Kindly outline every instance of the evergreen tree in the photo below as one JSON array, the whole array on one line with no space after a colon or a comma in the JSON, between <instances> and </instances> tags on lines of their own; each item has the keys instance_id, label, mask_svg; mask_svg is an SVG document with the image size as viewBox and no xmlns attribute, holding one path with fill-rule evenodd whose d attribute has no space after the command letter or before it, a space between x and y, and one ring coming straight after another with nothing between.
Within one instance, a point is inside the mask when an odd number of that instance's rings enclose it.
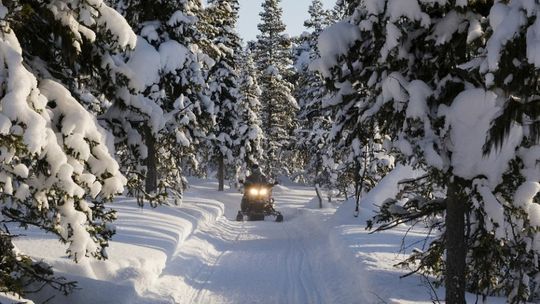
<instances>
[{"instance_id":1,"label":"evergreen tree","mask_svg":"<svg viewBox=\"0 0 540 304\"><path fill-rule=\"evenodd\" d=\"M322 2L319 0L313 0L308 8L309 19L304 21L304 27L311 30L315 33L320 33L325 26L329 25L327 23L330 18L330 12L324 10Z\"/></svg>"},{"instance_id":2,"label":"evergreen tree","mask_svg":"<svg viewBox=\"0 0 540 304\"><path fill-rule=\"evenodd\" d=\"M58 79L85 108L94 113L100 114L109 106L116 93L116 85L122 85L126 78L122 73L123 62L115 60L118 54L116 50L126 43L123 31L125 23L120 23L116 26L103 24L109 21L111 17L119 17L117 13L109 7L105 9L99 4L91 4L83 2L72 5L74 11L80 11L80 13L71 13L70 9L61 8L56 12L57 7L62 7L62 4L47 5L33 1L22 3L18 1L12 5L19 5L25 9L11 25L16 34L24 50L23 55L29 67L42 77ZM59 21L59 18L75 18L74 25L66 20ZM124 36L122 41L114 41L114 37ZM107 30L94 31L93 28L102 28ZM51 45L47 48L43 47L45 42ZM133 47L136 41L131 41Z\"/></svg>"},{"instance_id":3,"label":"evergreen tree","mask_svg":"<svg viewBox=\"0 0 540 304\"><path fill-rule=\"evenodd\" d=\"M259 164L265 160L262 148L262 144L264 137L261 127L261 120L259 116L261 109L261 105L260 101L261 91L257 82L257 73L251 52L247 50L237 54L240 70L240 80L239 84L240 94L240 99L238 105L238 110L241 118L238 127L239 138L235 148L239 150L234 154L238 155L235 166L236 180L245 179L245 172L254 164Z\"/></svg>"},{"instance_id":4,"label":"evergreen tree","mask_svg":"<svg viewBox=\"0 0 540 304\"><path fill-rule=\"evenodd\" d=\"M356 208L358 212L360 195L375 186L376 182L394 165L394 158L385 154L389 151L385 134L380 134L379 129L375 123L362 121L358 118L360 114L356 98L363 98L362 94L368 94L366 88L361 86L369 80L363 78L355 88L357 96L353 99L346 96L353 92L350 83L354 81L349 78L348 71L344 69L341 76L341 70L330 71L324 61L314 59L320 56L327 57L342 56L335 51L341 51L333 43L333 39L339 38L346 39L354 38L356 31L345 22L341 22L330 26L322 33L314 32L311 41L311 49L316 51L311 54L310 70L318 70L319 75L308 70L308 78L302 82L308 85L299 86L308 94L302 98L302 110L299 119L307 124L304 128L310 135L304 145L312 150L307 154L314 157L310 160L316 166L307 166L307 168L316 168L319 176L317 179L319 184L325 184L328 189L336 188L348 198L349 193L353 193L357 204ZM328 78L331 74L335 77L334 81L341 82L345 85L333 83L329 86L332 90L328 91L320 76ZM370 46L372 41L366 37L366 46ZM336 43L350 43L345 40ZM353 44L345 46L353 48Z\"/></svg>"},{"instance_id":5,"label":"evergreen tree","mask_svg":"<svg viewBox=\"0 0 540 304\"><path fill-rule=\"evenodd\" d=\"M0 278L0 291L23 293L32 283L47 284L64 292L69 292L74 283L54 278L51 269L44 263L36 263L18 252L12 242L13 237L7 229L5 223L16 223L24 227L35 226L57 235L61 241L68 244L67 254L77 262L88 256L106 258L106 247L114 231L109 224L115 217L114 211L107 209L104 204L122 191L126 181L119 171L119 167L112 155L113 151L108 145L108 133L100 127L94 115L81 105L91 108L93 99L80 93L98 91L96 87L86 89L86 77L96 77L96 72L106 65L112 70L116 65L107 61L117 53L135 46L135 35L122 17L101 1L80 1L76 3L28 1L23 3L14 1L0 5L1 14L0 49L1 72L0 109L0 256L1 263ZM91 52L92 58L87 58L85 52Z\"/></svg>"},{"instance_id":6,"label":"evergreen tree","mask_svg":"<svg viewBox=\"0 0 540 304\"><path fill-rule=\"evenodd\" d=\"M279 6L280 0L265 0L262 5L263 10L260 14L262 22L257 26L261 33L257 37L254 53L257 68L259 72L259 82L262 92L261 97L263 129L266 141L264 147L267 160L266 166L267 171L274 175L287 170L288 166L288 161L291 157L292 136L295 125L295 112L299 108L292 94L294 87L288 80L292 78L291 65L291 42L289 37L284 34L285 26L282 20L282 10Z\"/></svg>"},{"instance_id":7,"label":"evergreen tree","mask_svg":"<svg viewBox=\"0 0 540 304\"><path fill-rule=\"evenodd\" d=\"M224 187L224 181L227 177L231 178L235 173L234 166L238 156L236 147L240 136L238 128L242 118L239 112L239 99L240 99L238 62L236 55L242 51L241 40L235 29L237 23L239 6L237 0L216 0L208 2L210 6L205 11L206 34L214 53L215 64L209 72L208 80L210 97L216 105L216 125L214 131L215 140L210 143L212 147L212 153L218 164L218 190L223 191Z\"/></svg>"},{"instance_id":8,"label":"evergreen tree","mask_svg":"<svg viewBox=\"0 0 540 304\"><path fill-rule=\"evenodd\" d=\"M161 1L159 6L154 1L132 0L117 2L116 7L134 27L139 36L137 47L130 55L126 64L130 80L127 85L119 89L122 93L105 115L108 122L115 132L124 170L130 179L129 187L131 192L141 199L148 199L151 203L162 202L167 193L173 193L176 200L181 200L186 183L182 175L182 169L187 163L196 166L199 157L196 153L196 146L204 144L204 139L213 123L214 103L204 94L206 87L203 69L213 64L212 60L202 53L198 44L202 36L199 30L199 15L202 10L200 1Z\"/></svg>"},{"instance_id":9,"label":"evergreen tree","mask_svg":"<svg viewBox=\"0 0 540 304\"><path fill-rule=\"evenodd\" d=\"M327 174L324 160L330 152L327 148L328 134L331 126L330 111L322 108L322 98L325 93L324 81L317 73L309 69L310 63L319 56L317 46L319 34L326 25L328 12L323 9L322 3L318 0L313 0L309 8L309 19L304 22L304 26L312 32L305 32L299 39L298 44L295 48L295 58L294 65L297 76L297 83L294 93L300 109L297 114L297 127L295 131L296 142L295 147L300 175L307 181L316 185L317 195L321 199L322 195L319 191L323 183L330 190L332 178Z\"/></svg>"},{"instance_id":10,"label":"evergreen tree","mask_svg":"<svg viewBox=\"0 0 540 304\"><path fill-rule=\"evenodd\" d=\"M342 105L337 113L349 113L347 121L374 127L392 138L394 150L400 160L419 168L427 174L416 180L407 181L398 199L386 201L372 224L379 223L378 229L387 229L401 223L427 218L430 228L440 231L426 251L414 253L404 264L443 280L446 285L446 303L464 303L465 289L484 295L504 293L512 303L523 303L533 294L537 284L533 278L538 272L534 257L539 255L535 246L526 247L536 238L537 228L527 218L526 202L532 202L537 191L530 187L530 180L517 187L524 178L532 178L528 173L538 156L522 137L518 127L510 127L509 121L522 121L523 117L538 119L534 111L513 112L511 119L496 120L493 129L509 136L494 136L499 148L483 153L482 145L487 136L490 122L500 111L500 99L506 96L501 90L485 90L493 85L496 65L509 66L518 64L512 58L525 58L524 29L520 27L508 35L509 25L499 32L489 27L502 20L499 12L526 12L519 2L508 4L509 9L492 8L493 3L486 1L471 2L451 1L436 4L420 1L403 2L393 1L348 1L348 18L325 30L318 68L328 80L333 92L328 97L329 104ZM517 45L508 45L508 57L499 56L509 37L516 37ZM497 76L499 83L512 83L509 70ZM339 132L344 126L337 117L334 129ZM522 152L515 154L518 145L523 145ZM485 35L492 32L490 39L486 45ZM517 19L509 14L511 25ZM489 66L494 57L497 64ZM480 81L482 73L487 81Z\"/></svg>"},{"instance_id":11,"label":"evergreen tree","mask_svg":"<svg viewBox=\"0 0 540 304\"><path fill-rule=\"evenodd\" d=\"M346 3L351 1L343 0L337 0L333 8L328 12L327 17L327 24L330 25L339 21L340 21L347 16L347 9L348 3Z\"/></svg>"},{"instance_id":12,"label":"evergreen tree","mask_svg":"<svg viewBox=\"0 0 540 304\"><path fill-rule=\"evenodd\" d=\"M484 60L479 66L471 65L469 72L479 73L484 81L485 86L498 95L497 101L502 110L497 113L497 118L493 122L484 149L484 154L488 155L504 149L509 144L517 147L512 152L514 158L504 177L503 185L493 193L496 200L505 210L505 221L497 221L490 212L484 215L494 222L503 222L508 232L502 237L498 234L497 242L502 242L512 260L512 266L508 267L508 260L499 258L496 254L489 254L500 262L499 267L507 268L503 281L507 283L502 291L513 296L509 299L516 304L540 300L540 292L538 275L540 270L537 264L537 258L540 248L537 244L540 224L538 220L540 183L540 113L539 100L535 93L539 90L538 79L540 71L536 41L539 34L536 30L539 20L540 4L537 0L533 6L529 6L517 1L509 3L497 3L490 9L488 34L490 34L482 53ZM515 20L521 20L518 27Z\"/></svg>"}]
</instances>

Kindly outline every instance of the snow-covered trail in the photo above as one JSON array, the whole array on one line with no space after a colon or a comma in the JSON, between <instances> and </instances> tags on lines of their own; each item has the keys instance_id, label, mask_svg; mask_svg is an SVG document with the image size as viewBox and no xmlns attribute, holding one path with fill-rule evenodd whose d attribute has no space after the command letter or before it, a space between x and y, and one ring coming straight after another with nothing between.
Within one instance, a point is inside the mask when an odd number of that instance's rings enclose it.
<instances>
[{"instance_id":1,"label":"snow-covered trail","mask_svg":"<svg viewBox=\"0 0 540 304\"><path fill-rule=\"evenodd\" d=\"M155 299L168 300L175 303L369 303L360 287L362 278L359 272L350 265L352 261L340 255L341 250L333 250L328 233L325 229L325 222L330 216L329 212L303 208L315 194L310 190L306 189L278 187L275 192L277 206L284 214L286 220L282 223L276 223L269 220L262 222L237 222L233 220L239 206L240 194L215 192L216 197L209 198L221 200L225 205L225 216L212 225L203 227L187 240L168 262L161 275L147 290L143 296L146 300ZM214 194L206 189L201 189L201 196Z\"/></svg>"},{"instance_id":2,"label":"snow-covered trail","mask_svg":"<svg viewBox=\"0 0 540 304\"><path fill-rule=\"evenodd\" d=\"M118 212L118 219L115 223L117 233L110 244L108 261L100 261L87 259L77 263L68 258L55 237L36 229L22 230L12 227L21 237L15 241L19 250L53 266L56 274L78 282L79 289L65 297L50 289L29 296L35 303L74 304L126 304L291 303L427 304L433 302L434 296L418 275L400 279L409 270L393 267L405 259L408 253L425 240L426 231L421 228L411 230L406 224L389 231L372 234L365 229L365 222L373 216L373 204L395 194L397 182L404 176L412 176L411 170L403 168L384 178L361 202L360 218L353 218L354 200L326 205L327 209L318 209L313 199L315 195L311 188L277 186L274 192L277 207L284 215L285 221L279 224L271 221L249 222L234 222L242 194L232 190L218 193L216 180L193 180L181 206L161 206L155 209L138 207L133 198L119 197L113 205ZM0 295L0 303L20 303L17 299ZM488 298L489 303L505 303L504 298ZM468 293L468 303L476 303L476 296ZM444 290L439 288L438 295L444 295Z\"/></svg>"}]
</instances>

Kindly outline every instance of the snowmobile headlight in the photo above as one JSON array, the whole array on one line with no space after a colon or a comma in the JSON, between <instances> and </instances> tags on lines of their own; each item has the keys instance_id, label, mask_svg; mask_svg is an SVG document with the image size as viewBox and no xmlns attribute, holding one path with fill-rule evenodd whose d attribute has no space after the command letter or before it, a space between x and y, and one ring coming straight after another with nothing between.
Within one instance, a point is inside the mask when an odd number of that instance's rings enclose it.
<instances>
[{"instance_id":1,"label":"snowmobile headlight","mask_svg":"<svg viewBox=\"0 0 540 304\"><path fill-rule=\"evenodd\" d=\"M258 195L259 191L255 188L251 188L250 190L249 188L249 194L253 196L254 196Z\"/></svg>"},{"instance_id":2,"label":"snowmobile headlight","mask_svg":"<svg viewBox=\"0 0 540 304\"><path fill-rule=\"evenodd\" d=\"M264 188L261 188L259 191L259 195L263 196L268 194L268 189Z\"/></svg>"}]
</instances>

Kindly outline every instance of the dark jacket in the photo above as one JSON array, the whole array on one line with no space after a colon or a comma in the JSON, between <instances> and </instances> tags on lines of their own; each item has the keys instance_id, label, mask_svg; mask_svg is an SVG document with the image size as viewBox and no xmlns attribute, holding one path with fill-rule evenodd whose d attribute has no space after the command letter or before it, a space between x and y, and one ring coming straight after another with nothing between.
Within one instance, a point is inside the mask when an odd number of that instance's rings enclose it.
<instances>
[{"instance_id":1,"label":"dark jacket","mask_svg":"<svg viewBox=\"0 0 540 304\"><path fill-rule=\"evenodd\" d=\"M245 185L258 184L268 184L268 179L260 170L254 172L249 176L246 178Z\"/></svg>"}]
</instances>

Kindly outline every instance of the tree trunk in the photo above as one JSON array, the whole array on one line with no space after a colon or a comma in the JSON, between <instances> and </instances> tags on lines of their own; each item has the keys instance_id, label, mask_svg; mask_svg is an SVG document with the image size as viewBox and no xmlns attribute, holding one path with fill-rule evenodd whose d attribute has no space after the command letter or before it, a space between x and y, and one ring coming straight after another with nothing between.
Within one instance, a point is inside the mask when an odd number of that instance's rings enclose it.
<instances>
[{"instance_id":1,"label":"tree trunk","mask_svg":"<svg viewBox=\"0 0 540 304\"><path fill-rule=\"evenodd\" d=\"M319 208L322 209L323 207L323 202L322 197L320 192L320 188L319 184L315 184L315 188L316 192L319 202Z\"/></svg>"},{"instance_id":2,"label":"tree trunk","mask_svg":"<svg viewBox=\"0 0 540 304\"><path fill-rule=\"evenodd\" d=\"M318 153L317 158L315 174L315 179L316 181L320 180L320 176L322 169L321 170L322 164L322 158ZM323 200L321 192L319 183L317 181L315 184L315 188L316 192L319 202L319 208L322 209L323 207Z\"/></svg>"},{"instance_id":3,"label":"tree trunk","mask_svg":"<svg viewBox=\"0 0 540 304\"><path fill-rule=\"evenodd\" d=\"M149 127L144 127L145 137L145 142L147 146L148 154L146 160L147 171L145 183L145 189L146 193L154 192L157 188L157 155L155 139Z\"/></svg>"},{"instance_id":4,"label":"tree trunk","mask_svg":"<svg viewBox=\"0 0 540 304\"><path fill-rule=\"evenodd\" d=\"M219 184L218 187L218 191L224 191L224 186L225 172L224 157L222 153L220 151L218 158L218 180Z\"/></svg>"},{"instance_id":5,"label":"tree trunk","mask_svg":"<svg viewBox=\"0 0 540 304\"><path fill-rule=\"evenodd\" d=\"M275 159L275 152L272 147L272 141L276 139L273 138L273 131L272 133L273 124L272 126L273 104L272 106L273 99L268 100L267 111L267 115L266 120L267 118L265 134L267 142L266 147L264 150L267 151L267 164L266 173L270 175L273 171L273 162Z\"/></svg>"},{"instance_id":6,"label":"tree trunk","mask_svg":"<svg viewBox=\"0 0 540 304\"><path fill-rule=\"evenodd\" d=\"M465 199L457 177L454 177L454 180L449 184L446 201L446 273L445 277L446 299L446 304L465 304L465 281L466 259L465 224L465 216L467 208L466 199Z\"/></svg>"}]
</instances>

